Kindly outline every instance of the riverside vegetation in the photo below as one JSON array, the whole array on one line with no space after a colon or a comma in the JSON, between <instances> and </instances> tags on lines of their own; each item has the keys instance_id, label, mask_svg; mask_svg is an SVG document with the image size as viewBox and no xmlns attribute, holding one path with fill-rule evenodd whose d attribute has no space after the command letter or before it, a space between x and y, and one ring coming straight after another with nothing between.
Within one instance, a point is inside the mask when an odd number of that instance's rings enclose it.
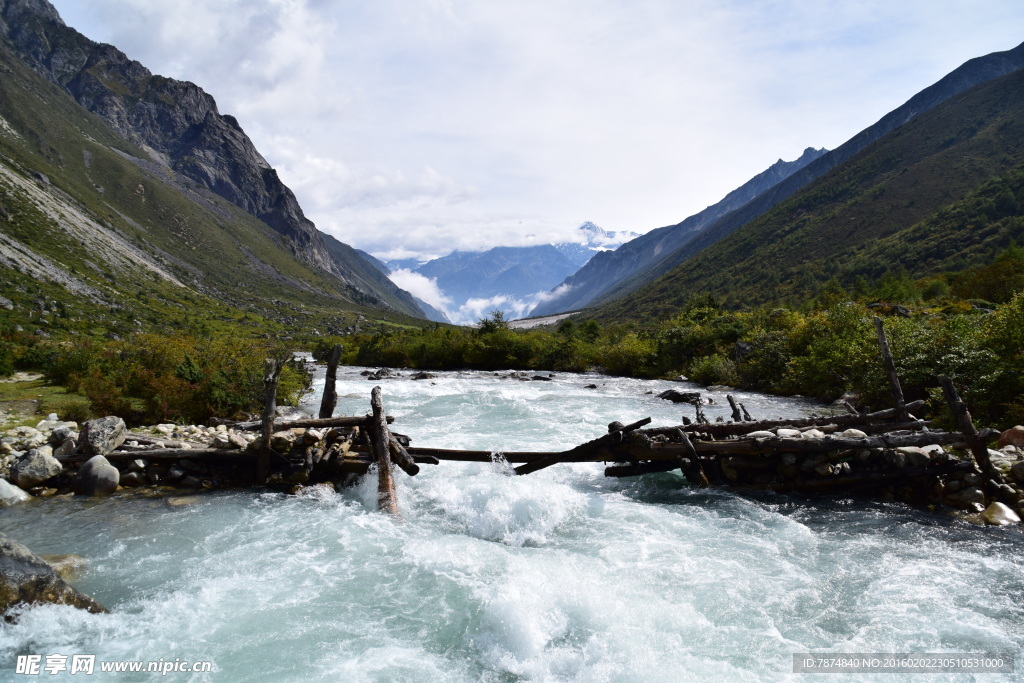
<instances>
[{"instance_id":1,"label":"riverside vegetation","mask_svg":"<svg viewBox=\"0 0 1024 683\"><path fill-rule=\"evenodd\" d=\"M729 310L710 294L692 296L677 314L661 322L643 325L568 319L552 330L512 330L498 314L471 330L436 326L419 330L383 333L349 340L345 361L361 364L428 369L541 369L580 371L596 366L611 374L648 378L684 375L699 383L729 385L771 393L802 394L830 401L847 392L857 394L865 405L877 408L888 405L888 389L871 320L874 315L887 315L886 327L908 400L931 399L937 413L943 409L936 376L947 373L960 388L980 423L1009 426L1024 421L1024 257L1024 249L1011 245L989 265L915 281L904 274L886 274L868 291L846 292L834 281L825 284L815 296L800 306ZM336 340L326 339L318 347L323 354ZM981 292L1000 303L974 298Z\"/></svg>"},{"instance_id":2,"label":"riverside vegetation","mask_svg":"<svg viewBox=\"0 0 1024 683\"><path fill-rule=\"evenodd\" d=\"M554 328L515 330L497 313L472 329L440 325L337 336L302 335L295 329L285 342L245 336L239 329L203 327L187 333L172 329L135 334L124 340L94 339L81 336L44 338L11 328L0 330L0 376L19 370L40 372L51 386L64 387L67 393L47 394L41 409L80 421L99 415L119 414L131 424L206 422L213 416L229 418L260 412L263 364L265 357L287 358L293 349L310 349L320 361L337 342L345 347L341 363L425 369L518 369L582 371L597 367L610 374L646 378L686 376L699 383L728 385L776 394L801 394L829 400L851 391L866 407L888 407L888 389L870 318L882 314L908 400L931 399L936 416L944 411L935 376L947 373L956 383L980 424L1006 428L1024 421L1024 249L1012 245L986 266L918 280L897 272L847 293L833 280L800 306L730 309L709 294L693 296L673 317L647 325L567 319ZM285 364L277 394L280 404L295 404L309 383L301 364Z\"/></svg>"}]
</instances>

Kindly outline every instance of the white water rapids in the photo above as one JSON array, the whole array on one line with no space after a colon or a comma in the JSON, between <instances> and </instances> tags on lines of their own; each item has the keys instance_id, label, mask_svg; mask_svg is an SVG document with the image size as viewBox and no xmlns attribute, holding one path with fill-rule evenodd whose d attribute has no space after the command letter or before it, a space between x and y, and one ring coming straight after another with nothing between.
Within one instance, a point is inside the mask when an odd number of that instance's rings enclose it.
<instances>
[{"instance_id":1,"label":"white water rapids","mask_svg":"<svg viewBox=\"0 0 1024 683\"><path fill-rule=\"evenodd\" d=\"M199 495L193 504L173 506L163 499L68 499L33 502L0 511L0 530L41 554L76 553L89 561L76 586L112 609L110 615L94 615L64 607L36 607L0 629L0 680L59 680L62 676L19 677L12 672L18 654L96 654L98 660L210 660L214 674L168 674L167 680L270 681L641 681L793 679L793 652L1008 652L1024 667L1024 540L1018 529L976 527L894 503L797 498L767 494L748 498L720 489L692 490L678 472L627 479L605 479L602 465L564 464L518 478L500 464L441 463L411 478L397 471L401 522L375 512L376 479L339 494L300 496L238 491ZM628 423L650 415L654 425L678 424L687 408L648 395L679 384L559 373L552 382L503 380L490 373L441 373L434 381L382 380L386 411L398 418L392 428L413 437L413 445L494 450L558 450L602 435L612 420ZM372 385L354 367L341 369L338 414L366 414ZM802 415L815 408L809 402L739 393L754 418ZM109 674L109 681L154 680L158 675ZM317 404L323 383L322 368L312 401ZM878 680L910 680L914 676L886 675ZM729 407L709 408L712 419Z\"/></svg>"}]
</instances>

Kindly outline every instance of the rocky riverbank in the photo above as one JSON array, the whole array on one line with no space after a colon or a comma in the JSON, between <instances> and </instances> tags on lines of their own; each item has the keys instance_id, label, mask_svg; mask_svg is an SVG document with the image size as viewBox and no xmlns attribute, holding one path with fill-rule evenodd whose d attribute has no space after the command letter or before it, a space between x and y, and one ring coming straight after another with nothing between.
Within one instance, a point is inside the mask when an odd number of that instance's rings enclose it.
<instances>
[{"instance_id":1,"label":"rocky riverbank","mask_svg":"<svg viewBox=\"0 0 1024 683\"><path fill-rule=\"evenodd\" d=\"M112 416L79 424L72 421L63 421L54 413L34 426L18 426L0 433L0 507L39 498L74 494L100 496L128 489L149 489L155 493L182 490L197 491L252 485L258 444L256 433L222 425L214 426L161 424L129 430L120 418ZM323 442L325 430L296 428L274 432L271 445L278 453L287 453ZM216 448L218 455L209 455Z\"/></svg>"},{"instance_id":2,"label":"rocky riverbank","mask_svg":"<svg viewBox=\"0 0 1024 683\"><path fill-rule=\"evenodd\" d=\"M222 424L217 426L160 424L128 431L122 419L110 416L79 425L52 413L34 427L18 426L0 436L0 506L11 505L37 498L72 495L100 496L135 490L148 496L255 485L258 439L254 432ZM927 490L902 491L895 488L886 497L955 511L973 522L1001 525L1019 523L1024 514L1024 427L1019 426L1002 433L998 450L989 449L990 458L1006 480L997 499L985 494L987 482L977 468L935 476ZM273 450L298 463L275 474L270 481L286 488L311 483L301 475L311 470L300 466L303 457L339 439L335 430L295 428L274 432L271 443ZM969 456L946 447L934 446L896 448L879 455L889 469L912 468L940 462L967 460ZM828 456L804 459L803 468L836 469ZM334 472L335 484L341 484L351 473ZM729 477L728 467L722 467L727 479L742 487L742 483ZM840 463L836 476L851 465Z\"/></svg>"}]
</instances>

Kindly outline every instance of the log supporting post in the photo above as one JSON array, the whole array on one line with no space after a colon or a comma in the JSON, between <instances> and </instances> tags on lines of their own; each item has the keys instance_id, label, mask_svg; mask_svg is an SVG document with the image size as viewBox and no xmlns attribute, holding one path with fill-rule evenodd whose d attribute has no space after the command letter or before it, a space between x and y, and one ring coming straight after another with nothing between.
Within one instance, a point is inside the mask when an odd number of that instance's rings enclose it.
<instances>
[{"instance_id":1,"label":"log supporting post","mask_svg":"<svg viewBox=\"0 0 1024 683\"><path fill-rule=\"evenodd\" d=\"M687 458L681 458L681 470L688 481L700 487L706 487L710 485L709 480L700 462L696 449L686 433L681 429L677 429L677 436L685 447L687 454ZM687 461L684 465L683 461Z\"/></svg>"},{"instance_id":2,"label":"log supporting post","mask_svg":"<svg viewBox=\"0 0 1024 683\"><path fill-rule=\"evenodd\" d=\"M970 414L966 406L960 398L952 381L948 376L943 375L938 378L954 418L978 466L986 478L986 489L992 489L988 482L993 480L997 485L1003 482L1003 478L991 461L986 444L974 425ZM996 493L993 489L988 493Z\"/></svg>"},{"instance_id":3,"label":"log supporting post","mask_svg":"<svg viewBox=\"0 0 1024 683\"><path fill-rule=\"evenodd\" d=\"M732 418L733 422L740 422L744 421L743 416L737 403L733 396L731 395L727 395L727 399L732 411Z\"/></svg>"},{"instance_id":4,"label":"log supporting post","mask_svg":"<svg viewBox=\"0 0 1024 683\"><path fill-rule=\"evenodd\" d=\"M261 484L266 482L269 475L269 468L270 458L273 453L271 446L271 437L274 431L274 421L276 409L276 397L279 379L283 364L273 359L267 359L265 363L264 384L264 409L262 419L260 447L257 458L257 482Z\"/></svg>"},{"instance_id":5,"label":"log supporting post","mask_svg":"<svg viewBox=\"0 0 1024 683\"><path fill-rule=\"evenodd\" d=\"M399 512L389 444L391 437L384 414L380 386L375 386L371 393L372 420L369 427L369 432L371 451L378 468L378 510L395 515Z\"/></svg>"},{"instance_id":6,"label":"log supporting post","mask_svg":"<svg viewBox=\"0 0 1024 683\"><path fill-rule=\"evenodd\" d=\"M342 351L342 345L335 345L332 349L328 358L326 373L324 390L318 416L321 419L332 418L337 402L337 369Z\"/></svg>"},{"instance_id":7,"label":"log supporting post","mask_svg":"<svg viewBox=\"0 0 1024 683\"><path fill-rule=\"evenodd\" d=\"M902 421L909 421L909 415L906 405L894 362L885 333L882 318L875 316L874 321L879 343L880 351L889 381L897 417Z\"/></svg>"}]
</instances>

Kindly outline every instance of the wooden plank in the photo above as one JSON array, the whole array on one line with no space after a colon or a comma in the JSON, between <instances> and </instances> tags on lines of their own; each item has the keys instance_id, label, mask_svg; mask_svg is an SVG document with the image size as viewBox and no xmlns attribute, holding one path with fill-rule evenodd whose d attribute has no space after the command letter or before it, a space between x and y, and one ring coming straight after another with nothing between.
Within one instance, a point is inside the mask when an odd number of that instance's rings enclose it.
<instances>
[{"instance_id":1,"label":"wooden plank","mask_svg":"<svg viewBox=\"0 0 1024 683\"><path fill-rule=\"evenodd\" d=\"M328 418L313 418L298 420L276 422L274 428L278 431L294 428L317 428L366 426L371 420L371 416L339 416ZM262 420L241 423L236 423L229 426L235 429L248 430L260 429L262 425ZM386 420L389 424L394 422L394 416L387 416Z\"/></svg>"},{"instance_id":2,"label":"wooden plank","mask_svg":"<svg viewBox=\"0 0 1024 683\"><path fill-rule=\"evenodd\" d=\"M667 472L677 469L677 463L669 461L661 462L643 462L620 465L613 465L605 468L604 473L605 477L623 477L638 476L643 474Z\"/></svg>"},{"instance_id":3,"label":"wooden plank","mask_svg":"<svg viewBox=\"0 0 1024 683\"><path fill-rule=\"evenodd\" d=\"M504 453L478 450L465 450L410 446L406 449L414 458L425 457L435 458L442 461L469 462L490 462L501 460L511 463L523 463L530 462L553 455L556 452L508 452Z\"/></svg>"},{"instance_id":4,"label":"wooden plank","mask_svg":"<svg viewBox=\"0 0 1024 683\"><path fill-rule=\"evenodd\" d=\"M727 400L731 408L732 414L732 418L733 422L740 422L744 421L743 416L735 399L731 394L727 394Z\"/></svg>"},{"instance_id":5,"label":"wooden plank","mask_svg":"<svg viewBox=\"0 0 1024 683\"><path fill-rule=\"evenodd\" d=\"M389 434L388 444L390 453L391 460L410 476L414 476L419 473L420 469L413 458L394 436Z\"/></svg>"},{"instance_id":6,"label":"wooden plank","mask_svg":"<svg viewBox=\"0 0 1024 683\"><path fill-rule=\"evenodd\" d=\"M650 435L661 434L672 435L678 427L689 433L704 433L714 437L721 437L745 434L754 431L770 430L781 427L797 428L819 426L834 424L843 428L852 427L897 418L896 409L885 409L874 413L859 415L839 415L826 417L771 420L737 423L717 423L702 425L688 425L665 427L641 430L641 433ZM925 400L917 400L905 406L908 411L919 409L925 405Z\"/></svg>"},{"instance_id":7,"label":"wooden plank","mask_svg":"<svg viewBox=\"0 0 1024 683\"><path fill-rule=\"evenodd\" d=\"M973 469L973 465L968 462L958 462L939 465L874 472L866 472L815 479L806 479L802 481L793 481L769 487L776 492L822 492L839 489L849 490L849 489L873 487L904 482L920 478L941 476Z\"/></svg>"},{"instance_id":8,"label":"wooden plank","mask_svg":"<svg viewBox=\"0 0 1024 683\"><path fill-rule=\"evenodd\" d=\"M710 485L709 480L701 464L696 449L686 433L681 429L677 429L677 436L680 440L687 454L685 458L680 458L681 462L685 461L682 470L687 479L693 483L701 487L706 487Z\"/></svg>"},{"instance_id":9,"label":"wooden plank","mask_svg":"<svg viewBox=\"0 0 1024 683\"><path fill-rule=\"evenodd\" d=\"M176 460L187 459L192 460L208 458L216 458L254 461L258 455L253 451L238 449L154 449L142 451L115 451L104 456L109 460L123 461L140 459L150 461ZM64 463L83 462L93 456L74 454L72 455L57 457L58 461Z\"/></svg>"}]
</instances>

